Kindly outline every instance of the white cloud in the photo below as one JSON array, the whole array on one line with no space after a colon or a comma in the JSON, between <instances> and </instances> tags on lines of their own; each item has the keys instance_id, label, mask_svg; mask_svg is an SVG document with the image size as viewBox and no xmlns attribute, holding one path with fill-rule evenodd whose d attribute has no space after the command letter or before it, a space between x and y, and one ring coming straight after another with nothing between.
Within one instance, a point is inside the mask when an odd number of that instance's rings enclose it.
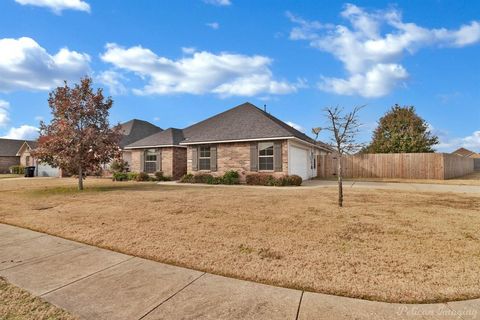
<instances>
[{"instance_id":1,"label":"white cloud","mask_svg":"<svg viewBox=\"0 0 480 320\"><path fill-rule=\"evenodd\" d=\"M0 100L0 128L3 127L7 126L10 121L9 116L9 111L8 113L9 106L10 106L8 102L4 100Z\"/></svg>"},{"instance_id":2,"label":"white cloud","mask_svg":"<svg viewBox=\"0 0 480 320\"><path fill-rule=\"evenodd\" d=\"M338 94L347 95L357 94L366 97L377 97L386 95L396 86L408 79L408 71L399 63L406 53L413 54L422 47L435 45L439 47L461 47L480 42L480 24L477 20L453 30L443 28L437 29L428 29L412 23L403 22L401 13L394 9L370 12L351 4L346 4L341 15L351 26L324 24L317 21L308 21L287 12L287 17L297 25L291 29L290 40L306 40L314 48L329 53L342 62L348 75L346 79L326 77L318 85L320 89Z\"/></svg>"},{"instance_id":3,"label":"white cloud","mask_svg":"<svg viewBox=\"0 0 480 320\"><path fill-rule=\"evenodd\" d=\"M229 0L203 0L205 4L210 4L218 6L228 6L232 4L233 3Z\"/></svg>"},{"instance_id":4,"label":"white cloud","mask_svg":"<svg viewBox=\"0 0 480 320\"><path fill-rule=\"evenodd\" d=\"M319 88L328 92L334 92L341 95L353 95L359 93L365 97L380 97L386 95L396 86L398 82L408 77L408 73L401 65L395 64L377 64L365 73L352 74L348 79L334 78L325 78L318 85Z\"/></svg>"},{"instance_id":5,"label":"white cloud","mask_svg":"<svg viewBox=\"0 0 480 320\"><path fill-rule=\"evenodd\" d=\"M39 129L35 127L27 125L22 125L19 127L12 127L5 136L1 137L3 138L10 139L14 139L23 140L21 139L32 140L38 138L38 134Z\"/></svg>"},{"instance_id":6,"label":"white cloud","mask_svg":"<svg viewBox=\"0 0 480 320\"><path fill-rule=\"evenodd\" d=\"M45 7L50 9L56 14L61 14L63 10L77 10L81 11L90 12L90 5L86 2L82 0L14 0L18 3L22 5L31 5L41 7Z\"/></svg>"},{"instance_id":7,"label":"white cloud","mask_svg":"<svg viewBox=\"0 0 480 320\"><path fill-rule=\"evenodd\" d=\"M206 23L206 27L207 26L215 30L219 29L220 25L218 22L213 22L209 23Z\"/></svg>"},{"instance_id":8,"label":"white cloud","mask_svg":"<svg viewBox=\"0 0 480 320\"><path fill-rule=\"evenodd\" d=\"M126 79L123 75L115 71L109 70L101 72L97 77L96 76L97 81L107 86L109 89L110 94L115 95L122 95L127 93L127 89L123 83Z\"/></svg>"},{"instance_id":9,"label":"white cloud","mask_svg":"<svg viewBox=\"0 0 480 320\"><path fill-rule=\"evenodd\" d=\"M472 151L476 152L480 152L480 130L476 130L470 135L464 137L460 137L450 138L447 134L442 135L438 135L440 140L440 142L436 147L439 151L443 151L450 152L459 148L463 147Z\"/></svg>"},{"instance_id":10,"label":"white cloud","mask_svg":"<svg viewBox=\"0 0 480 320\"><path fill-rule=\"evenodd\" d=\"M305 132L305 128L304 128L301 126L297 124L290 121L288 121L285 123L297 130L301 132Z\"/></svg>"},{"instance_id":11,"label":"white cloud","mask_svg":"<svg viewBox=\"0 0 480 320\"><path fill-rule=\"evenodd\" d=\"M189 55L194 53L195 51L196 53L196 48L194 47L182 47L182 51L184 54L188 54Z\"/></svg>"},{"instance_id":12,"label":"white cloud","mask_svg":"<svg viewBox=\"0 0 480 320\"><path fill-rule=\"evenodd\" d=\"M126 49L115 44L107 44L105 53L100 57L103 61L113 64L116 68L128 72L132 72L148 82L142 89L134 89L133 92L140 95L161 94L159 95L178 93L200 94L213 93L223 97L230 96L252 96L260 94L284 94L295 92L300 84L294 84L284 81L274 80L272 72L269 67L272 62L270 58L258 55L250 56L223 52L219 54L210 53L206 51L194 52L193 55L174 60L159 56L150 50L139 46L131 47Z\"/></svg>"},{"instance_id":13,"label":"white cloud","mask_svg":"<svg viewBox=\"0 0 480 320\"><path fill-rule=\"evenodd\" d=\"M89 66L90 58L88 54L71 51L67 48L62 48L55 54L50 54L33 39L27 37L23 37L18 39L6 38L0 40L0 76L0 91L6 92L16 90L26 89L35 90L48 90L57 85L61 85L64 80L73 80L78 81L79 78L91 72Z\"/></svg>"},{"instance_id":14,"label":"white cloud","mask_svg":"<svg viewBox=\"0 0 480 320\"><path fill-rule=\"evenodd\" d=\"M38 128L32 126L26 125L22 125L16 128L14 127L10 128L7 134L0 138L13 139L36 139L38 136ZM5 127L10 123L9 114L9 110L10 106L9 102L0 99L0 128Z\"/></svg>"}]
</instances>

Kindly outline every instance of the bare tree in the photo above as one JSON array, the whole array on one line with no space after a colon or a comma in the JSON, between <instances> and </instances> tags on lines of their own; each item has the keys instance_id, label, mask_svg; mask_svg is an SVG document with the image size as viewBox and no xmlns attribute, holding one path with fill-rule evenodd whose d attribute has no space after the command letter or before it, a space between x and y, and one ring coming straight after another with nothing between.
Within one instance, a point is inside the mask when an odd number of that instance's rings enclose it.
<instances>
[{"instance_id":1,"label":"bare tree","mask_svg":"<svg viewBox=\"0 0 480 320\"><path fill-rule=\"evenodd\" d=\"M339 207L343 207L343 184L342 161L342 156L345 154L350 154L355 152L360 149L363 145L356 142L356 137L360 130L359 129L361 125L358 118L358 112L365 106L358 106L353 109L353 111L345 113L343 108L338 106L334 107L329 107L325 108L325 111L329 124L325 129L332 133L331 144L337 153L338 198L338 203Z\"/></svg>"}]
</instances>

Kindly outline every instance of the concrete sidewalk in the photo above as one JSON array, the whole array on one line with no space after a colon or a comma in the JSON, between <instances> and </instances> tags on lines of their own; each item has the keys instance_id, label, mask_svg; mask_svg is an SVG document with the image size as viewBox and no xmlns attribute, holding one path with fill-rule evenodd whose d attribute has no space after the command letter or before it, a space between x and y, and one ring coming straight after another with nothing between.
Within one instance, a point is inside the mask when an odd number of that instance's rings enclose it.
<instances>
[{"instance_id":1,"label":"concrete sidewalk","mask_svg":"<svg viewBox=\"0 0 480 320\"><path fill-rule=\"evenodd\" d=\"M343 182L344 189L353 188L384 189L391 190L399 190L423 192L442 192L465 193L480 193L480 186L470 185L460 185L438 184L417 183L405 182L378 182L356 181L347 180ZM338 181L320 180L310 180L304 182L301 186L310 187L334 187L338 186Z\"/></svg>"},{"instance_id":2,"label":"concrete sidewalk","mask_svg":"<svg viewBox=\"0 0 480 320\"><path fill-rule=\"evenodd\" d=\"M345 190L352 188L382 189L391 190L399 190L423 192L448 192L459 193L480 194L480 186L470 185L459 185L416 183L404 182L374 182L348 181L349 180L343 182L343 186ZM289 186L283 187L267 186L241 185L216 185L202 184L180 183L176 181L159 182L158 184L163 185L190 187L233 188L251 188L274 189L283 191L287 191L303 189L321 188L334 187L338 187L338 182L330 180L308 180L303 182L301 186Z\"/></svg>"},{"instance_id":3,"label":"concrete sidewalk","mask_svg":"<svg viewBox=\"0 0 480 320\"><path fill-rule=\"evenodd\" d=\"M393 304L340 297L277 287L229 278L155 262L102 249L21 228L0 224L0 275L9 282L30 292L84 319L247 319L447 319L480 319L480 299L452 303L417 305Z\"/></svg>"}]
</instances>

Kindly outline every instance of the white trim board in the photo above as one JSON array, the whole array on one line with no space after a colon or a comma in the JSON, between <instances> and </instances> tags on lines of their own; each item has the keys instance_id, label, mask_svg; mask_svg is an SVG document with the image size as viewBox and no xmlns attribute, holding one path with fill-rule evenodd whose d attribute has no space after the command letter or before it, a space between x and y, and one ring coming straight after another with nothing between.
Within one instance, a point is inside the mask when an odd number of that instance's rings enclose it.
<instances>
[{"instance_id":1,"label":"white trim board","mask_svg":"<svg viewBox=\"0 0 480 320\"><path fill-rule=\"evenodd\" d=\"M187 148L186 146L174 145L154 145L150 146L146 146L130 147L124 147L124 150L144 149L155 148L175 147L182 148Z\"/></svg>"}]
</instances>

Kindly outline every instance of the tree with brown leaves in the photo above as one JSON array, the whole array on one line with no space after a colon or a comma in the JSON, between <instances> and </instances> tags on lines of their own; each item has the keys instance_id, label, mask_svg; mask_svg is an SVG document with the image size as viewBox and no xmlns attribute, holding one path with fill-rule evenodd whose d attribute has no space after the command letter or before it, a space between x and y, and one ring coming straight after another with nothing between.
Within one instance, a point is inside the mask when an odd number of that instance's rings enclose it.
<instances>
[{"instance_id":1,"label":"tree with brown leaves","mask_svg":"<svg viewBox=\"0 0 480 320\"><path fill-rule=\"evenodd\" d=\"M111 129L109 122L109 111L113 104L112 98L104 98L102 89L92 90L92 78L86 77L81 80L80 84L75 84L73 88L69 87L66 81L63 87L59 87L50 93L48 101L52 116L51 124L40 123L40 135L37 147L34 154L37 159L54 167L58 167L67 172L78 176L78 189L83 191L83 180L87 173L99 170L101 165L109 162L120 155L119 141L121 137L119 125Z\"/></svg>"},{"instance_id":2,"label":"tree with brown leaves","mask_svg":"<svg viewBox=\"0 0 480 320\"><path fill-rule=\"evenodd\" d=\"M338 203L339 207L343 207L343 185L342 162L342 156L345 154L350 154L359 150L362 146L362 144L356 142L356 138L361 124L358 117L358 113L364 106L355 107L352 112L344 113L343 108L337 106L335 107L327 107L325 111L329 124L325 129L332 133L331 144L337 154L338 187Z\"/></svg>"}]
</instances>

